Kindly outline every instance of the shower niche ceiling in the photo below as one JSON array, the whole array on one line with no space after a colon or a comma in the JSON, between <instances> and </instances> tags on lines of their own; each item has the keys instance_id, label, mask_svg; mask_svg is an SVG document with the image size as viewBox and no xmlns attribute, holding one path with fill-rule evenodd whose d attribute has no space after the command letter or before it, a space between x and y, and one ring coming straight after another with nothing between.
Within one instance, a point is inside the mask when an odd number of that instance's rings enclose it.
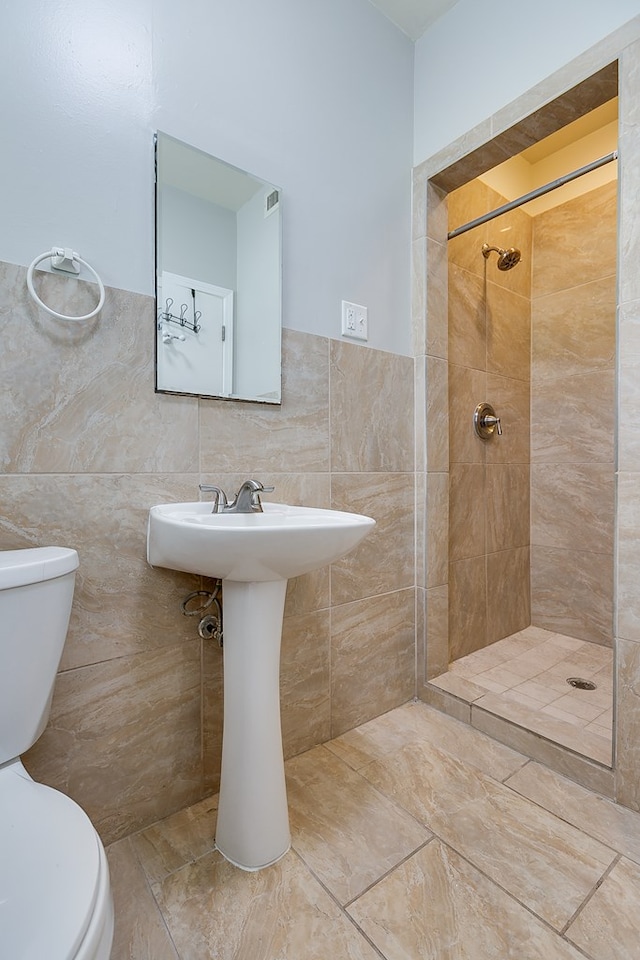
<instances>
[{"instance_id":1,"label":"shower niche ceiling","mask_svg":"<svg viewBox=\"0 0 640 960\"><path fill-rule=\"evenodd\" d=\"M602 729L590 728L609 742L602 751L584 749L594 758L610 764L610 696L613 647L613 583L616 308L617 164L613 162L452 239L448 242L449 502L449 670L471 678L488 696L505 695L513 709L535 709L536 700L547 717L584 728L598 720ZM447 196L450 231L616 149L618 103L614 99ZM581 719L570 716L568 700L553 708L562 698L562 651L574 651L585 673L602 673L599 692ZM529 668L507 663L508 639L524 630L556 661L557 694L551 699L535 681L536 654L531 653ZM473 412L479 402L491 403L503 431L480 440L473 430ZM471 672L472 655L501 641L503 656L482 653L476 674ZM510 644L522 657L528 646L520 637ZM554 678L551 662L547 694Z\"/></svg>"}]
</instances>

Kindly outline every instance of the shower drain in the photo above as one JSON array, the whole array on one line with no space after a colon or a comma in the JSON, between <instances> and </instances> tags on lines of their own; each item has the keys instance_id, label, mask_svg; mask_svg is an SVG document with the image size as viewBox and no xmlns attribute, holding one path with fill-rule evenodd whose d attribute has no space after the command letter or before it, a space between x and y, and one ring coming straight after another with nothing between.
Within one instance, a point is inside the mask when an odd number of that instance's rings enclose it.
<instances>
[{"instance_id":1,"label":"shower drain","mask_svg":"<svg viewBox=\"0 0 640 960\"><path fill-rule=\"evenodd\" d=\"M574 677L569 677L566 682L571 686L578 689L585 690L595 690L597 687L597 685L591 681L582 678Z\"/></svg>"}]
</instances>

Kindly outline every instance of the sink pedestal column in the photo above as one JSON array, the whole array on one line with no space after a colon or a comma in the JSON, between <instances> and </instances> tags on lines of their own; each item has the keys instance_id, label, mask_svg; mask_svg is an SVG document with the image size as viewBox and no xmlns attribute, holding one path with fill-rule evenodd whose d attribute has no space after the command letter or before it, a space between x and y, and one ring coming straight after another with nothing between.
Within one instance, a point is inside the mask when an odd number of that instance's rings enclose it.
<instances>
[{"instance_id":1,"label":"sink pedestal column","mask_svg":"<svg viewBox=\"0 0 640 960\"><path fill-rule=\"evenodd\" d=\"M281 733L279 675L282 626L287 580L259 582L243 582L223 580L224 641L224 717L221 780L215 845L226 859L245 870L257 870L279 860L290 848L290 837Z\"/></svg>"}]
</instances>

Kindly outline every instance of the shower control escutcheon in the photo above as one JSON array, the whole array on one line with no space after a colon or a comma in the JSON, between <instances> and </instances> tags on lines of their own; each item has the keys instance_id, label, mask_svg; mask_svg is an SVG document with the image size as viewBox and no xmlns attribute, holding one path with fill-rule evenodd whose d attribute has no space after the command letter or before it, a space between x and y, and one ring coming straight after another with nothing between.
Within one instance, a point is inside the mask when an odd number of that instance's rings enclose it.
<instances>
[{"instance_id":1,"label":"shower control escutcheon","mask_svg":"<svg viewBox=\"0 0 640 960\"><path fill-rule=\"evenodd\" d=\"M478 404L474 412L473 420L475 433L480 439L487 440L491 438L495 432L501 437L502 431L500 417L496 416L494 408L488 402L483 402Z\"/></svg>"}]
</instances>

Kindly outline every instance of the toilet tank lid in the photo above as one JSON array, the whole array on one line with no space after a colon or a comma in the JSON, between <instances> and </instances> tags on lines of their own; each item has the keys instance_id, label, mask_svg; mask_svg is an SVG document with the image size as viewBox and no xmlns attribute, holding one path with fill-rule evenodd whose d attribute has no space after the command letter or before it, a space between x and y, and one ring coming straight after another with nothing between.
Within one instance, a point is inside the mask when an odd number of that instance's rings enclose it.
<instances>
[{"instance_id":1,"label":"toilet tank lid","mask_svg":"<svg viewBox=\"0 0 640 960\"><path fill-rule=\"evenodd\" d=\"M0 551L0 590L26 585L56 578L76 570L79 564L78 554L74 549L59 547L40 547L15 550Z\"/></svg>"}]
</instances>

